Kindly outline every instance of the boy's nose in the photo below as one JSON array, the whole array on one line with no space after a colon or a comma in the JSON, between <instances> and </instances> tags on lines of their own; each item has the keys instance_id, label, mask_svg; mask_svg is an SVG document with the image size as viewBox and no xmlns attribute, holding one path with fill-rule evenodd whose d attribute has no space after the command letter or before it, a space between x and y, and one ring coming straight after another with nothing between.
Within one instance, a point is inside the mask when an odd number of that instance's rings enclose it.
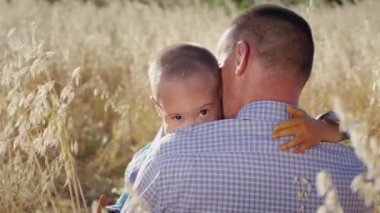
<instances>
[{"instance_id":1,"label":"boy's nose","mask_svg":"<svg viewBox=\"0 0 380 213\"><path fill-rule=\"evenodd\" d=\"M198 124L202 123L202 118L201 120L198 116L197 118L194 118L194 123L192 124L196 125L194 124Z\"/></svg>"},{"instance_id":2,"label":"boy's nose","mask_svg":"<svg viewBox=\"0 0 380 213\"><path fill-rule=\"evenodd\" d=\"M197 120L195 118L191 118L187 120L186 125L188 126L192 125L197 124Z\"/></svg>"}]
</instances>

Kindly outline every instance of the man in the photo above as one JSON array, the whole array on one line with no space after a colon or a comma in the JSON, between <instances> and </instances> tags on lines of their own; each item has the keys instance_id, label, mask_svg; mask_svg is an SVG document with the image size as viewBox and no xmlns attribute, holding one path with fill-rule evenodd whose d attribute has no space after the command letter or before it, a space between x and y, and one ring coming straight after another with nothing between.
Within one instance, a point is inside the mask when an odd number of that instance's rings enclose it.
<instances>
[{"instance_id":1,"label":"man","mask_svg":"<svg viewBox=\"0 0 380 213\"><path fill-rule=\"evenodd\" d=\"M223 90L223 109L226 119L190 127L171 134L154 144L154 149L136 179L135 187L153 212L315 212L324 200L316 196L315 175L323 169L329 172L337 189L344 212L365 212L361 199L350 191L350 183L354 176L364 171L362 165L351 150L336 144L321 144L301 155L280 152L278 146L290 139L284 138L276 140L272 139L273 125L290 118L285 109L288 104L297 106L301 92L311 73L314 51L313 40L310 28L305 20L293 12L282 7L266 5L252 8L236 18L230 28L225 32L220 41L218 54L221 63ZM291 143L298 144L295 138Z\"/></svg>"}]
</instances>

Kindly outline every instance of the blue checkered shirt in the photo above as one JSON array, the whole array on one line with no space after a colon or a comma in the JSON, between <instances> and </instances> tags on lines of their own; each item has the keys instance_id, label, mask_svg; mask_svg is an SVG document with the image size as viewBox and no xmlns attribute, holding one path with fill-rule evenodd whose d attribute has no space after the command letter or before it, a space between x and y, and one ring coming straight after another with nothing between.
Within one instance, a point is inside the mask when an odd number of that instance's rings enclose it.
<instances>
[{"instance_id":1,"label":"blue checkered shirt","mask_svg":"<svg viewBox=\"0 0 380 213\"><path fill-rule=\"evenodd\" d=\"M339 144L323 143L299 155L279 151L279 146L291 138L282 138L274 141L271 137L274 125L291 117L285 112L286 104L274 101L259 101L247 105L240 111L236 119L228 119L192 126L167 135L160 140L152 144L152 149L138 175L134 186L148 204L152 212L278 212L315 212L323 202L323 198L318 197L315 186L316 176L319 171L324 170L330 173L334 184L337 189L341 205L346 213L369 212L363 205L363 201L350 190L350 184L355 176L366 171L351 149Z\"/></svg>"}]
</instances>

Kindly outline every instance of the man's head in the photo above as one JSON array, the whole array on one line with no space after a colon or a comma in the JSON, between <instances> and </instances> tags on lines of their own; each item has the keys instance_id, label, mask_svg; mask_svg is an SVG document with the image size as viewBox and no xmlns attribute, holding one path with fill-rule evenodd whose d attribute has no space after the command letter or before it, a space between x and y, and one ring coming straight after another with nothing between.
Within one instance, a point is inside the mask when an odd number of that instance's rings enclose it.
<instances>
[{"instance_id":1,"label":"man's head","mask_svg":"<svg viewBox=\"0 0 380 213\"><path fill-rule=\"evenodd\" d=\"M310 27L304 19L295 13L285 8L273 5L264 5L251 8L236 18L230 27L223 35L218 45L218 55L222 68L223 96L223 107L225 118L235 117L240 109L245 105L251 102L261 100L276 100L285 102L296 105L301 92L310 75L312 67L314 51L314 45Z\"/></svg>"},{"instance_id":2,"label":"man's head","mask_svg":"<svg viewBox=\"0 0 380 213\"><path fill-rule=\"evenodd\" d=\"M149 77L152 93L152 98L154 101L157 112L163 121L165 133L171 132L177 129L191 125L220 119L221 115L221 99L220 72L216 58L206 49L196 45L186 44L182 44L169 47L158 55L151 65L149 71Z\"/></svg>"}]
</instances>

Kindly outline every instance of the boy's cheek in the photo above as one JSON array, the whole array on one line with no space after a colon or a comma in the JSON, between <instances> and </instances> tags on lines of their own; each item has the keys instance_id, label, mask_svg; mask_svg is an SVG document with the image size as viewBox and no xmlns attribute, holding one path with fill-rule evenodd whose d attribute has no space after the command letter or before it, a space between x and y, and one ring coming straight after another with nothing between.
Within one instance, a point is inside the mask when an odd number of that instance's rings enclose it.
<instances>
[{"instance_id":1,"label":"boy's cheek","mask_svg":"<svg viewBox=\"0 0 380 213\"><path fill-rule=\"evenodd\" d=\"M217 112L209 118L208 122L219 120L221 119L222 112L221 114L221 112Z\"/></svg>"},{"instance_id":2,"label":"boy's cheek","mask_svg":"<svg viewBox=\"0 0 380 213\"><path fill-rule=\"evenodd\" d=\"M164 118L163 122L165 133L166 134L171 133L180 127L177 126L179 125L174 125L172 121L170 120L165 120Z\"/></svg>"},{"instance_id":3,"label":"boy's cheek","mask_svg":"<svg viewBox=\"0 0 380 213\"><path fill-rule=\"evenodd\" d=\"M214 110L214 114L213 114L211 122L212 121L218 120L222 119L222 115L223 117L221 106L220 107Z\"/></svg>"},{"instance_id":4,"label":"boy's cheek","mask_svg":"<svg viewBox=\"0 0 380 213\"><path fill-rule=\"evenodd\" d=\"M217 115L217 120L223 119L222 107L221 109L221 106Z\"/></svg>"}]
</instances>

